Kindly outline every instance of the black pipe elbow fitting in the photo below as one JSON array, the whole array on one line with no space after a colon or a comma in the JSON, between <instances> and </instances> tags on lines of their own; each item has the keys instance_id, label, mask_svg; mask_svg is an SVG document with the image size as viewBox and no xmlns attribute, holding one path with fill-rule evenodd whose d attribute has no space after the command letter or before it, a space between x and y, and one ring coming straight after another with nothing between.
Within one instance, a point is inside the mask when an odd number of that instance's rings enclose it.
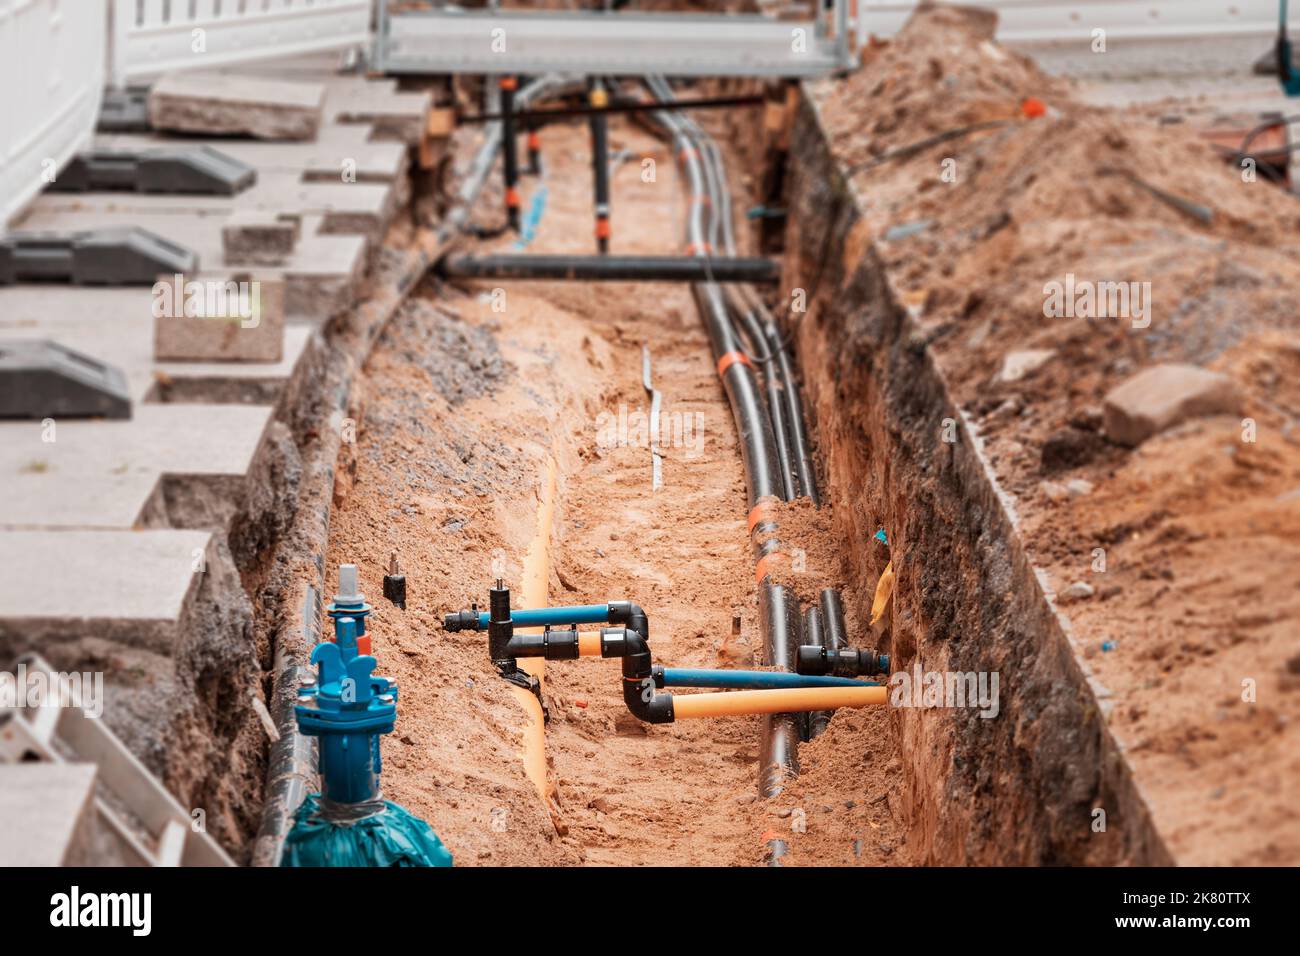
<instances>
[{"instance_id":1,"label":"black pipe elbow fitting","mask_svg":"<svg viewBox=\"0 0 1300 956\"><path fill-rule=\"evenodd\" d=\"M444 629L450 632L456 632L464 630L479 630L479 615L475 606L471 609L450 613L444 616Z\"/></svg>"},{"instance_id":2,"label":"black pipe elbow fitting","mask_svg":"<svg viewBox=\"0 0 1300 956\"><path fill-rule=\"evenodd\" d=\"M623 678L623 690L625 703L632 715L645 722L655 724L672 723L675 719L672 693L656 693L654 679L648 675L638 679Z\"/></svg>"},{"instance_id":3,"label":"black pipe elbow fitting","mask_svg":"<svg viewBox=\"0 0 1300 956\"><path fill-rule=\"evenodd\" d=\"M641 633L630 628L616 629L602 630L602 650L605 643L605 635L612 631L622 630L621 638L610 640L610 644L621 643L622 651L622 672L625 680L640 681L644 679L652 679L652 670L653 666L649 644Z\"/></svg>"},{"instance_id":4,"label":"black pipe elbow fitting","mask_svg":"<svg viewBox=\"0 0 1300 956\"><path fill-rule=\"evenodd\" d=\"M644 639L649 640L648 616L640 606L628 601L623 600L610 602L608 606L608 623L625 627L638 632Z\"/></svg>"},{"instance_id":5,"label":"black pipe elbow fitting","mask_svg":"<svg viewBox=\"0 0 1300 956\"><path fill-rule=\"evenodd\" d=\"M807 675L829 675L851 677L889 672L889 656L878 654L873 650L840 649L836 650L816 645L804 645L799 647L796 662L796 673Z\"/></svg>"},{"instance_id":6,"label":"black pipe elbow fitting","mask_svg":"<svg viewBox=\"0 0 1300 956\"><path fill-rule=\"evenodd\" d=\"M671 723L675 720L672 693L655 693L657 687L663 687L663 668L652 664L649 644L642 633L629 627L602 629L602 657L618 657L622 658L623 690L625 704L634 716L647 723Z\"/></svg>"}]
</instances>

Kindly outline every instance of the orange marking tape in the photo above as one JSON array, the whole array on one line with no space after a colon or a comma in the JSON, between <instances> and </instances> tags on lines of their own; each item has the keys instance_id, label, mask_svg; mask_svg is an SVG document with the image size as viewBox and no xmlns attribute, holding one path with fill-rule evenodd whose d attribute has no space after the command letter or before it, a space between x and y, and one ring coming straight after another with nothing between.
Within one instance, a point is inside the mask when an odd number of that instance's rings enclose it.
<instances>
[{"instance_id":1,"label":"orange marking tape","mask_svg":"<svg viewBox=\"0 0 1300 956\"><path fill-rule=\"evenodd\" d=\"M609 220L605 218L598 218L596 222L595 234L597 238L609 238L611 234L611 228Z\"/></svg>"},{"instance_id":2,"label":"orange marking tape","mask_svg":"<svg viewBox=\"0 0 1300 956\"><path fill-rule=\"evenodd\" d=\"M721 356L718 361L717 366L717 373L721 378L727 370L735 363L740 363L752 368L752 364L748 358L744 353L737 351L731 351Z\"/></svg>"},{"instance_id":3,"label":"orange marking tape","mask_svg":"<svg viewBox=\"0 0 1300 956\"><path fill-rule=\"evenodd\" d=\"M508 188L505 193L505 202L508 207L518 207L521 203L520 197L516 188Z\"/></svg>"},{"instance_id":4,"label":"orange marking tape","mask_svg":"<svg viewBox=\"0 0 1300 956\"><path fill-rule=\"evenodd\" d=\"M758 501L748 514L748 532L752 533L754 529L760 522L773 517L772 512L772 507L776 500L767 496Z\"/></svg>"},{"instance_id":5,"label":"orange marking tape","mask_svg":"<svg viewBox=\"0 0 1300 956\"><path fill-rule=\"evenodd\" d=\"M518 83L517 78L510 76L505 76L500 79L499 83L501 90L508 90L512 91L517 89Z\"/></svg>"},{"instance_id":6,"label":"orange marking tape","mask_svg":"<svg viewBox=\"0 0 1300 956\"><path fill-rule=\"evenodd\" d=\"M371 655L371 637L367 635L357 637L357 646L359 655Z\"/></svg>"}]
</instances>

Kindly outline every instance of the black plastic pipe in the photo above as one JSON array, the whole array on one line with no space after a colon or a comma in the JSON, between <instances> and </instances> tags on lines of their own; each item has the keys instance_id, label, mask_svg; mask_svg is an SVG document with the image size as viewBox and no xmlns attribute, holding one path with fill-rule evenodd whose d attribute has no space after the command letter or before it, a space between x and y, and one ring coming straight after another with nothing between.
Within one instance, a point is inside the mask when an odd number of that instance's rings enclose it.
<instances>
[{"instance_id":1,"label":"black plastic pipe","mask_svg":"<svg viewBox=\"0 0 1300 956\"><path fill-rule=\"evenodd\" d=\"M542 166L540 140L539 134L535 126L530 126L528 130L526 140L529 163L528 171L532 176L542 176Z\"/></svg>"},{"instance_id":2,"label":"black plastic pipe","mask_svg":"<svg viewBox=\"0 0 1300 956\"><path fill-rule=\"evenodd\" d=\"M517 232L520 226L520 200L518 189L519 169L518 165L516 120L513 109L515 92L518 84L516 77L504 76L499 80L501 91L501 112L503 144L503 169L505 189L505 203L508 223L511 229Z\"/></svg>"},{"instance_id":3,"label":"black plastic pipe","mask_svg":"<svg viewBox=\"0 0 1300 956\"><path fill-rule=\"evenodd\" d=\"M820 606L825 635L824 646L831 650L838 650L847 646L847 639L842 601L839 592L833 588L825 588L820 595Z\"/></svg>"},{"instance_id":4,"label":"black plastic pipe","mask_svg":"<svg viewBox=\"0 0 1300 956\"><path fill-rule=\"evenodd\" d=\"M775 378L784 404L780 420L784 428L782 456L782 470L788 467L793 473L793 490L789 500L806 495L818 508L820 504L815 468L809 448L802 403L788 345L773 317L760 298L746 287L733 285L728 290L736 312L744 316L747 332L756 352L762 351L761 361L766 378Z\"/></svg>"},{"instance_id":5,"label":"black plastic pipe","mask_svg":"<svg viewBox=\"0 0 1300 956\"><path fill-rule=\"evenodd\" d=\"M532 124L594 114L598 112L625 113L659 112L664 108L661 103L619 99L612 99L607 107L598 107L587 105L516 111L515 118ZM766 98L761 95L743 95L675 100L673 104L674 110L704 109L765 104ZM458 116L457 122L463 124L488 122L502 119L502 113L485 112Z\"/></svg>"},{"instance_id":6,"label":"black plastic pipe","mask_svg":"<svg viewBox=\"0 0 1300 956\"><path fill-rule=\"evenodd\" d=\"M599 111L591 113L590 122L593 176L595 231L598 250L602 255L608 253L610 241L610 185L608 149L608 119L602 108L607 102L607 92L597 79L590 90L590 103Z\"/></svg>"},{"instance_id":7,"label":"black plastic pipe","mask_svg":"<svg viewBox=\"0 0 1300 956\"><path fill-rule=\"evenodd\" d=\"M811 606L804 611L803 624L803 647L825 647L825 637L820 609L816 606ZM814 739L827 729L831 718L831 711L817 711L807 714L807 740Z\"/></svg>"},{"instance_id":8,"label":"black plastic pipe","mask_svg":"<svg viewBox=\"0 0 1300 956\"><path fill-rule=\"evenodd\" d=\"M764 715L764 731L761 737L759 792L765 797L775 795L781 791L787 778L798 774L797 746L800 739L800 717L794 714ZM766 580L760 591L760 614L768 621L767 632L776 638L767 648L766 664L786 670L792 670L793 650L790 639L791 635L799 633L797 600L789 589Z\"/></svg>"},{"instance_id":9,"label":"black plastic pipe","mask_svg":"<svg viewBox=\"0 0 1300 956\"><path fill-rule=\"evenodd\" d=\"M738 429L751 511L761 498L778 497L783 490L772 423L761 396L752 362L745 356L731 322L727 301L718 282L727 281L714 270L692 288ZM690 184L692 202L687 222L687 243L698 259L710 265L711 244L721 235L730 254L730 224L722 220L729 208L724 168L711 165L718 158L707 136L688 120L669 112L675 103L671 88L662 76L647 79L653 95L668 108L656 117L673 136ZM785 779L798 773L799 718L790 714L765 715L760 746L759 792L765 799L781 791ZM786 591L764 574L759 583L760 619L767 659L789 670L792 635L798 633L797 609L792 629ZM768 844L775 860L785 848L780 840ZM774 535L763 544L769 551L780 549ZM713 221L706 223L703 214L706 207ZM703 157L709 158L710 168L706 170Z\"/></svg>"},{"instance_id":10,"label":"black plastic pipe","mask_svg":"<svg viewBox=\"0 0 1300 956\"><path fill-rule=\"evenodd\" d=\"M730 404L740 440L741 455L747 482L748 504L751 509L764 497L780 497L782 489L774 436L755 372L748 361L738 359L729 363L722 373L722 383ZM726 318L725 308L719 288L716 282L694 286L693 291L713 347L715 358L721 362L725 357L743 354Z\"/></svg>"},{"instance_id":11,"label":"black plastic pipe","mask_svg":"<svg viewBox=\"0 0 1300 956\"><path fill-rule=\"evenodd\" d=\"M773 282L779 277L779 266L772 260L761 257L736 257L715 259L687 256L612 256L500 254L481 256L454 255L445 258L435 268L444 277L537 280L706 282L710 280L732 282Z\"/></svg>"},{"instance_id":12,"label":"black plastic pipe","mask_svg":"<svg viewBox=\"0 0 1300 956\"><path fill-rule=\"evenodd\" d=\"M819 508L820 502L815 469L809 449L803 416L802 404L792 368L789 350L782 346L776 349L775 358L783 385L782 396L786 404L785 421L789 429L791 456L797 479L799 493L808 498ZM769 327L769 344L772 348L780 339L779 332L772 323Z\"/></svg>"}]
</instances>

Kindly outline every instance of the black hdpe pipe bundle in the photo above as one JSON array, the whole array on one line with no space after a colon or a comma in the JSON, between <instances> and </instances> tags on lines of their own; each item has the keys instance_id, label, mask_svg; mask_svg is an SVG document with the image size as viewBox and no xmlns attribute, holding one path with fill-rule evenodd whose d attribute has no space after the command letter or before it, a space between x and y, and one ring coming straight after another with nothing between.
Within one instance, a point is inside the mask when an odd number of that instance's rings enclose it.
<instances>
[{"instance_id":1,"label":"black hdpe pipe bundle","mask_svg":"<svg viewBox=\"0 0 1300 956\"><path fill-rule=\"evenodd\" d=\"M715 281L693 285L693 293L706 328L718 370L734 416L740 441L751 512L760 503L777 497L789 501L771 419L751 361L742 349L721 287ZM687 224L688 252L708 259L720 242L729 256L735 254L730 222L730 196L714 144L693 122L666 109L655 116L671 134L690 183L691 203ZM798 774L797 749L800 735L798 718L790 714L765 715L761 739L759 790L764 798L779 793L785 778ZM768 663L789 668L793 635L798 633L796 600L766 574L760 574L760 618ZM670 108L674 96L666 79L656 76L647 81L653 96ZM773 535L760 546L768 552L759 556L760 563L780 546ZM774 858L784 851L783 845L771 846ZM706 206L712 221L704 223Z\"/></svg>"}]
</instances>

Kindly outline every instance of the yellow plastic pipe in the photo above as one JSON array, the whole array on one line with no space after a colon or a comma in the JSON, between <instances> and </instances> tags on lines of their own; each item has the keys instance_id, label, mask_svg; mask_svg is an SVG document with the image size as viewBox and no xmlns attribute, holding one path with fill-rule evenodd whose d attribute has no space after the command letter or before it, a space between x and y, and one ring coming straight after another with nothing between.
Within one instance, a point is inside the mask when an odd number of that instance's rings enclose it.
<instances>
[{"instance_id":1,"label":"yellow plastic pipe","mask_svg":"<svg viewBox=\"0 0 1300 956\"><path fill-rule=\"evenodd\" d=\"M842 707L856 708L887 703L888 687L823 687L725 692L678 695L673 696L673 711L675 720L695 718L775 713L787 713L826 710Z\"/></svg>"},{"instance_id":2,"label":"yellow plastic pipe","mask_svg":"<svg viewBox=\"0 0 1300 956\"><path fill-rule=\"evenodd\" d=\"M550 531L553 523L557 481L556 477L557 467L554 458L548 455L543 479L536 534L524 559L518 607L548 607ZM513 691L527 717L523 726L523 759L526 773L544 801L549 797L543 714L539 698L524 688L514 687ZM545 661L541 658L524 658L519 661L519 667L543 682Z\"/></svg>"}]
</instances>

